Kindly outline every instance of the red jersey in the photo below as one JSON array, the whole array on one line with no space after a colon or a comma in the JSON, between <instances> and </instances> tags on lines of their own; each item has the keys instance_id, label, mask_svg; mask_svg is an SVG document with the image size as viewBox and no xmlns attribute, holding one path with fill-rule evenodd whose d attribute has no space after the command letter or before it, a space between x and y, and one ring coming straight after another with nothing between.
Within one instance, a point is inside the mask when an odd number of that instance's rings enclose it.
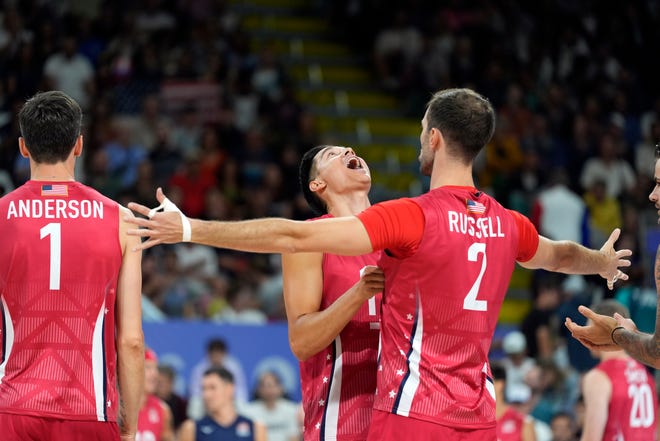
<instances>
[{"instance_id":1,"label":"red jersey","mask_svg":"<svg viewBox=\"0 0 660 441\"><path fill-rule=\"evenodd\" d=\"M510 406L506 411L497 421L497 427L496 432L498 441L521 441L523 427L526 418L528 417Z\"/></svg>"},{"instance_id":2,"label":"red jersey","mask_svg":"<svg viewBox=\"0 0 660 441\"><path fill-rule=\"evenodd\" d=\"M0 287L1 313L0 332L2 337L0 351L0 412L73 420L116 421L118 406L116 385L115 310L116 285L122 260L122 252L119 239L119 205L88 187L76 182L29 182L0 199Z\"/></svg>"},{"instance_id":3,"label":"red jersey","mask_svg":"<svg viewBox=\"0 0 660 441\"><path fill-rule=\"evenodd\" d=\"M136 437L136 441L159 441L164 428L164 414L163 405L160 399L154 395L147 395L145 403L139 411Z\"/></svg>"},{"instance_id":4,"label":"red jersey","mask_svg":"<svg viewBox=\"0 0 660 441\"><path fill-rule=\"evenodd\" d=\"M381 294L377 294L364 304L337 337L331 345L308 359L300 363L300 367L304 414L304 441L319 440L366 440L370 422L375 390L379 335L380 304ZM360 279L360 270L367 265L376 265L381 252L375 252L370 254L359 256L343 256L324 254L322 266L323 272L323 289L321 309L327 308Z\"/></svg>"},{"instance_id":5,"label":"red jersey","mask_svg":"<svg viewBox=\"0 0 660 441\"><path fill-rule=\"evenodd\" d=\"M422 209L424 228L415 251L397 259L399 243L388 243L379 263L386 277L382 306L381 331L381 348L375 409L458 428L481 429L495 426L495 397L488 361L488 353L500 310L516 260L527 260L533 256L538 245L538 234L528 219L501 206L495 199L470 187L440 187L411 200ZM398 206L409 207L411 199L373 206L359 216L371 237L379 237L387 226L370 218L369 210L383 210L383 219L398 217L393 212Z\"/></svg>"},{"instance_id":6,"label":"red jersey","mask_svg":"<svg viewBox=\"0 0 660 441\"><path fill-rule=\"evenodd\" d=\"M603 441L615 441L619 440L634 441L651 440L655 439L658 403L654 379L643 365L631 358L623 359L609 359L598 364L595 368L606 374L610 380L612 388L608 411L608 417L603 436Z\"/></svg>"}]
</instances>

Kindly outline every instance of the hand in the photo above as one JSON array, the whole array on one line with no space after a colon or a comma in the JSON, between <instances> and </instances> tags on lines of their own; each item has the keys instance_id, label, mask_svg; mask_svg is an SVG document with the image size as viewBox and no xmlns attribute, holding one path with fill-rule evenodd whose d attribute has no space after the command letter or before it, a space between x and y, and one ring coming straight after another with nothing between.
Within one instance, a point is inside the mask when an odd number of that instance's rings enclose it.
<instances>
[{"instance_id":1,"label":"hand","mask_svg":"<svg viewBox=\"0 0 660 441\"><path fill-rule=\"evenodd\" d=\"M632 255L632 251L627 249L616 251L614 248L614 244L619 238L621 231L619 228L615 228L608 239L601 248L600 252L606 255L608 259L607 269L603 272L599 273L600 276L607 280L607 285L610 290L613 290L615 283L619 280L628 280L628 275L622 272L618 267L627 267L631 265L631 262L624 258Z\"/></svg>"},{"instance_id":2,"label":"hand","mask_svg":"<svg viewBox=\"0 0 660 441\"><path fill-rule=\"evenodd\" d=\"M120 440L123 441L136 441L136 434L134 433L132 434L121 434L120 436Z\"/></svg>"},{"instance_id":3,"label":"hand","mask_svg":"<svg viewBox=\"0 0 660 441\"><path fill-rule=\"evenodd\" d=\"M384 273L378 266L368 265L363 268L360 272L360 280L353 286L363 299L367 300L378 293L383 291L385 278Z\"/></svg>"},{"instance_id":4,"label":"hand","mask_svg":"<svg viewBox=\"0 0 660 441\"><path fill-rule=\"evenodd\" d=\"M574 338L581 342L587 348L600 351L613 351L622 349L611 339L612 330L620 325L615 318L596 313L584 306L579 306L578 311L589 320L586 326L580 326L567 317L565 321L565 325L569 330Z\"/></svg>"},{"instance_id":5,"label":"hand","mask_svg":"<svg viewBox=\"0 0 660 441\"><path fill-rule=\"evenodd\" d=\"M151 213L149 208L137 203L130 202L127 207L138 214L145 216L145 218L135 217L125 217L124 220L128 223L136 225L141 228L127 230L128 235L144 237L149 237L147 241L141 243L134 251L147 249L159 244L169 244L181 242L183 237L182 215L175 211L167 211ZM158 202L162 204L166 198L161 188L157 188L156 195Z\"/></svg>"},{"instance_id":6,"label":"hand","mask_svg":"<svg viewBox=\"0 0 660 441\"><path fill-rule=\"evenodd\" d=\"M625 329L635 333L639 333L639 331L635 323L629 318L625 318L618 313L615 312L613 317L617 322L618 326L621 326L625 328Z\"/></svg>"}]
</instances>

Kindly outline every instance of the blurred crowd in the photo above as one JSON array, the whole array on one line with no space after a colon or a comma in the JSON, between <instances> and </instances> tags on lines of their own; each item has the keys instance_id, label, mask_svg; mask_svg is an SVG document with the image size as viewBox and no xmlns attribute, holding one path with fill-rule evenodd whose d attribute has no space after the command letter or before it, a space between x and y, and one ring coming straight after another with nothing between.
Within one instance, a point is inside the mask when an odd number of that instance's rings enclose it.
<instances>
[{"instance_id":1,"label":"blurred crowd","mask_svg":"<svg viewBox=\"0 0 660 441\"><path fill-rule=\"evenodd\" d=\"M579 403L579 376L596 362L563 331L563 317L575 314L577 304L590 304L594 298L615 297L627 306L641 330L653 331L656 297L650 270L657 239L653 234L658 216L646 197L653 186L654 147L660 140L660 57L660 3L650 0L616 2L605 0L516 2L512 0L432 1L381 2L374 0L313 1L311 7L328 18L330 33L365 56L381 90L399 97L404 115L421 118L429 93L444 87L469 86L488 97L497 111L497 130L476 168L478 184L504 204L529 216L542 234L554 239L570 239L598 249L614 227L623 228L618 247L635 251L629 281L606 293L601 279L557 278L538 273L524 287L533 306L521 324L494 347L495 357L507 360L515 378L509 382L514 399L528 404L528 412L549 425L568 422L578 428L573 416ZM28 163L17 152L17 112L24 100L39 90L61 89L76 99L85 110L85 151L76 177L122 203L134 201L153 207L158 186L190 216L208 219L237 219L270 216L304 219L312 216L298 190L297 167L301 154L321 140L313 114L296 99L296 85L268 43L256 49L230 2L219 0L127 0L3 1L0 16L0 195L29 179ZM211 319L228 322L257 323L284 319L278 256L249 254L184 244L150 250L143 259L144 297L167 317Z\"/></svg>"}]
</instances>

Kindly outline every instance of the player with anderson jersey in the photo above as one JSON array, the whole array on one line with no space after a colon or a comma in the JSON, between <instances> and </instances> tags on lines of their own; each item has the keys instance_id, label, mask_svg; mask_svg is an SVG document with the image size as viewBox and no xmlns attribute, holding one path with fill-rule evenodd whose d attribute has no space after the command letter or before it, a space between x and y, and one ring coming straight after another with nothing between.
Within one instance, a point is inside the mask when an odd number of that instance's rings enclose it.
<instances>
[{"instance_id":1,"label":"player with anderson jersey","mask_svg":"<svg viewBox=\"0 0 660 441\"><path fill-rule=\"evenodd\" d=\"M474 159L490 139L494 129L494 111L487 99L468 89L449 89L437 92L429 102L422 122L420 164L421 173L431 176L430 191L423 196L376 204L356 216L300 222L283 219L260 219L237 222L217 222L183 218L177 213L159 213L148 219L134 218L130 222L142 228L129 230L129 234L149 238L137 248L141 250L160 243L176 243L183 239L184 223L191 228L191 241L218 247L263 253L321 251L344 255L357 255L385 249L381 263L386 279L382 300L381 333L382 344L375 403L368 440L435 440L439 439L492 440L496 439L494 401L487 356L496 321L516 260L528 268L542 268L563 273L598 274L610 281L627 279L618 266L629 266L629 250L614 251L613 245L621 231L616 229L599 252L569 241L554 241L540 236L526 217L508 210L474 187L472 168ZM131 202L128 207L143 215L149 215L150 208ZM161 203L165 196L159 192L157 197Z\"/></svg>"},{"instance_id":2,"label":"player with anderson jersey","mask_svg":"<svg viewBox=\"0 0 660 441\"><path fill-rule=\"evenodd\" d=\"M96 191L73 180L74 162L82 152L81 111L76 102L61 92L48 92L36 95L25 104L19 115L22 136L19 140L20 153L30 159L31 180L0 200L0 332L2 336L0 351L0 427L3 441L28 439L51 440L77 439L100 440L134 439L139 401L143 380L143 344L140 307L141 297L140 253L125 252L137 242L127 239L124 231L126 224L119 216L131 216L129 212ZM117 422L121 410L123 421L120 434ZM122 403L120 407L117 382L120 388Z\"/></svg>"},{"instance_id":3,"label":"player with anderson jersey","mask_svg":"<svg viewBox=\"0 0 660 441\"><path fill-rule=\"evenodd\" d=\"M622 350L608 352L592 351L593 355L600 359L600 363L584 375L582 383L582 390L585 406L584 424L581 441L614 440L639 441L656 439L658 403L654 379L645 367ZM590 308L596 313L611 317L616 313L624 317L630 316L627 309L615 300L606 300Z\"/></svg>"},{"instance_id":4,"label":"player with anderson jersey","mask_svg":"<svg viewBox=\"0 0 660 441\"><path fill-rule=\"evenodd\" d=\"M384 278L381 270L375 268L380 252L357 256L342 256L326 253L283 254L282 258L284 297L289 323L289 332L291 348L300 361L305 440L362 440L366 438L370 424L375 390L379 334L380 300ZM302 191L310 207L323 218L356 214L371 206L368 197L371 181L368 165L351 148L321 145L310 149L302 158L300 168L300 182Z\"/></svg>"}]
</instances>

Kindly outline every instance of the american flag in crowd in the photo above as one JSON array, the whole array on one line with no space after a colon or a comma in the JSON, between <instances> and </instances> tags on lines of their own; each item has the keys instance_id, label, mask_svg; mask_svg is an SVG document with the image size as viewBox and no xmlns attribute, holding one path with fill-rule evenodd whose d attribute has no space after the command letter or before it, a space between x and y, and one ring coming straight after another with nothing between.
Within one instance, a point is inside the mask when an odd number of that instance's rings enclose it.
<instances>
[{"instance_id":1,"label":"american flag in crowd","mask_svg":"<svg viewBox=\"0 0 660 441\"><path fill-rule=\"evenodd\" d=\"M41 196L68 196L68 186L65 184L43 184L41 187Z\"/></svg>"},{"instance_id":2,"label":"american flag in crowd","mask_svg":"<svg viewBox=\"0 0 660 441\"><path fill-rule=\"evenodd\" d=\"M466 199L466 205L468 214L469 213L479 214L483 214L484 213L486 209L485 205L482 204L478 202L468 199Z\"/></svg>"}]
</instances>

